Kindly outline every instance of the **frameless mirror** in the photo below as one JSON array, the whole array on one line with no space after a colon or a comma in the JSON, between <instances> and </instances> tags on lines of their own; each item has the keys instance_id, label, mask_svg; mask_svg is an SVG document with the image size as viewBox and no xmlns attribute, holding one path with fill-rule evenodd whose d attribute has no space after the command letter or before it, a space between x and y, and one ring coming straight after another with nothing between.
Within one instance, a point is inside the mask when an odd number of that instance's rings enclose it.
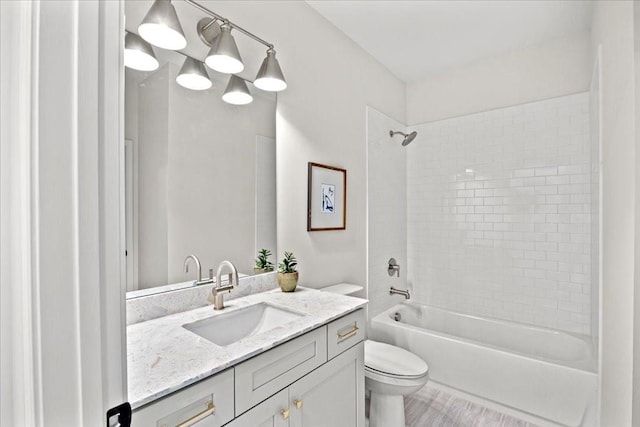
<instances>
[{"instance_id":1,"label":"frameless mirror","mask_svg":"<svg viewBox=\"0 0 640 427\"><path fill-rule=\"evenodd\" d=\"M196 254L202 263L202 276L206 277L224 259L234 262L240 273L252 274L257 251L264 247L273 253L271 261L275 262L276 243L275 156L275 95L258 90L249 85L254 98L250 105L236 106L225 103L222 98L229 76L206 69L213 83L213 88L199 91L187 89L176 83L176 77L185 59L184 54L153 48L161 66L150 73L125 68L125 129L123 185L125 202L127 281L128 296L172 289L166 286L196 280L197 272L192 263L188 275L182 270L185 257L190 254ZM196 37L195 28L201 16L186 9L180 17L192 50L188 55L205 58L207 47ZM125 11L128 24L144 13L147 2L125 2ZM133 25L126 30L136 32Z\"/></svg>"}]
</instances>

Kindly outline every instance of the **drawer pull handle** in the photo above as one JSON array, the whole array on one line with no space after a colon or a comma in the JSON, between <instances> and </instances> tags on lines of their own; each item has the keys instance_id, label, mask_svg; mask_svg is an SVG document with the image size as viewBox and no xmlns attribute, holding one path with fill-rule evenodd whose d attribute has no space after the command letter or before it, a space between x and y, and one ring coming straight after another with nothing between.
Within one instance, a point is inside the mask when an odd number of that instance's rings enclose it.
<instances>
[{"instance_id":1,"label":"drawer pull handle","mask_svg":"<svg viewBox=\"0 0 640 427\"><path fill-rule=\"evenodd\" d=\"M355 326L348 332L343 334L337 333L337 336L339 340L343 340L351 337L357 334L357 333L359 329L357 326Z\"/></svg>"},{"instance_id":2,"label":"drawer pull handle","mask_svg":"<svg viewBox=\"0 0 640 427\"><path fill-rule=\"evenodd\" d=\"M201 420L215 413L216 408L212 400L207 403L207 408L203 411L195 415L177 426L178 427L189 427L195 424Z\"/></svg>"},{"instance_id":3,"label":"drawer pull handle","mask_svg":"<svg viewBox=\"0 0 640 427\"><path fill-rule=\"evenodd\" d=\"M295 401L294 399L294 403L297 409L302 409L303 405L303 401L301 400L296 399Z\"/></svg>"},{"instance_id":4,"label":"drawer pull handle","mask_svg":"<svg viewBox=\"0 0 640 427\"><path fill-rule=\"evenodd\" d=\"M286 420L289 418L290 414L290 413L289 409L282 409L280 413L281 413L283 419Z\"/></svg>"}]
</instances>

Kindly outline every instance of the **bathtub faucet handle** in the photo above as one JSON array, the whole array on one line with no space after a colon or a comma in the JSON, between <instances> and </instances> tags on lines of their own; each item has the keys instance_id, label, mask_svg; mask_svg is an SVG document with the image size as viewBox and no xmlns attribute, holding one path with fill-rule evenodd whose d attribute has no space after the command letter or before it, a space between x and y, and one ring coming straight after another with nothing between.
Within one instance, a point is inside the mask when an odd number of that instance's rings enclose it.
<instances>
[{"instance_id":1,"label":"bathtub faucet handle","mask_svg":"<svg viewBox=\"0 0 640 427\"><path fill-rule=\"evenodd\" d=\"M390 258L388 262L388 272L389 276L393 276L395 273L399 278L400 276L400 267L395 258Z\"/></svg>"}]
</instances>

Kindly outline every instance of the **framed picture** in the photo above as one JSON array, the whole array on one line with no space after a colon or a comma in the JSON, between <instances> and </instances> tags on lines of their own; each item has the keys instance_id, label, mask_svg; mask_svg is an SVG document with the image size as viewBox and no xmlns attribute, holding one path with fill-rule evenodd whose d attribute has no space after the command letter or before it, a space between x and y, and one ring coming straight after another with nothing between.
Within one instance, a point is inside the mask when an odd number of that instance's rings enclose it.
<instances>
[{"instance_id":1,"label":"framed picture","mask_svg":"<svg viewBox=\"0 0 640 427\"><path fill-rule=\"evenodd\" d=\"M307 231L345 230L346 226L346 170L330 166L309 162L308 165L308 204Z\"/></svg>"}]
</instances>

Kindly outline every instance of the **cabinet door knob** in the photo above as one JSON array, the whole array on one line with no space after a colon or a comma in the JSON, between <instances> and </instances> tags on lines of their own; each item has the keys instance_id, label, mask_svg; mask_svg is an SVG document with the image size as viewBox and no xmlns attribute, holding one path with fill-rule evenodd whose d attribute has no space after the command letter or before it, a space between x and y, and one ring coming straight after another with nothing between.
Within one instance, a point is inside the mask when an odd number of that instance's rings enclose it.
<instances>
[{"instance_id":1,"label":"cabinet door knob","mask_svg":"<svg viewBox=\"0 0 640 427\"><path fill-rule=\"evenodd\" d=\"M282 409L281 412L282 418L285 420L289 419L290 413L289 409Z\"/></svg>"},{"instance_id":2,"label":"cabinet door knob","mask_svg":"<svg viewBox=\"0 0 640 427\"><path fill-rule=\"evenodd\" d=\"M299 409L301 409L303 406L303 401L301 400L296 399L293 403L294 403L296 408Z\"/></svg>"}]
</instances>

